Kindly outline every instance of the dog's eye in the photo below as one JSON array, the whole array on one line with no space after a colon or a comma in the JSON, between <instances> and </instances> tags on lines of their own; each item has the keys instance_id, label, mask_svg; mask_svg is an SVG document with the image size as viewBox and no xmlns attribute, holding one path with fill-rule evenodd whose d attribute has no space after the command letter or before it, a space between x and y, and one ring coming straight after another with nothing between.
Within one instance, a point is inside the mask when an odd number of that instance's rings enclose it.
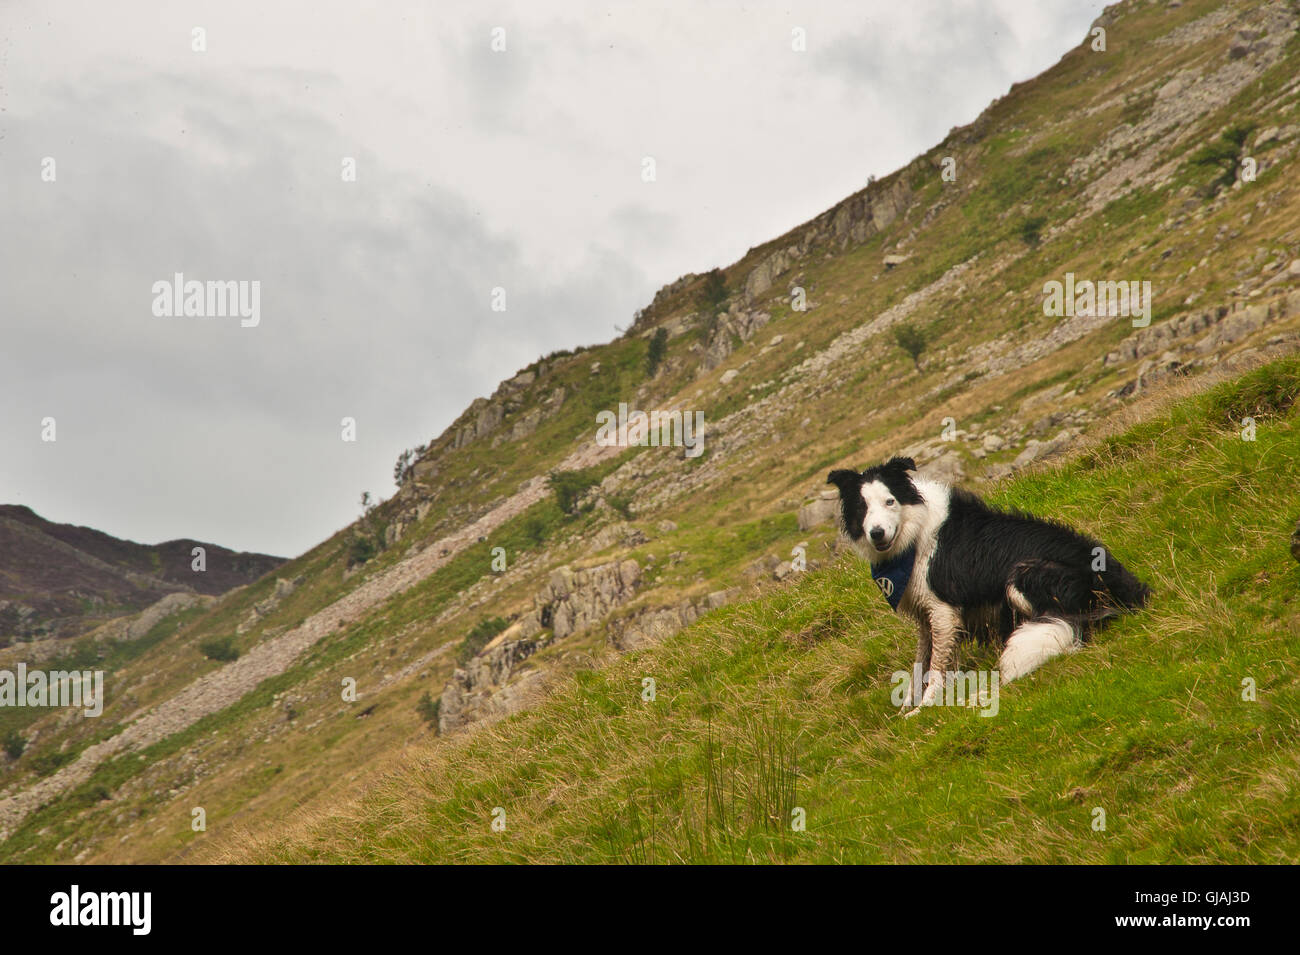
<instances>
[{"instance_id":1,"label":"dog's eye","mask_svg":"<svg viewBox=\"0 0 1300 955\"><path fill-rule=\"evenodd\" d=\"M885 505L891 507L896 505L896 501L892 498L888 498L885 503Z\"/></svg>"}]
</instances>

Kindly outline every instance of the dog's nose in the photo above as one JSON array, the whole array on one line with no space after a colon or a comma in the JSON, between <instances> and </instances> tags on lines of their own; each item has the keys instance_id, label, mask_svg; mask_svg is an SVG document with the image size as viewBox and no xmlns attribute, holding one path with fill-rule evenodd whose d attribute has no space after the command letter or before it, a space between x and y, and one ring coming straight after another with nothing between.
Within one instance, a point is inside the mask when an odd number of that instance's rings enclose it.
<instances>
[{"instance_id":1,"label":"dog's nose","mask_svg":"<svg viewBox=\"0 0 1300 955\"><path fill-rule=\"evenodd\" d=\"M881 527L872 527L869 532L871 539L874 543L879 543L885 538L885 530Z\"/></svg>"}]
</instances>

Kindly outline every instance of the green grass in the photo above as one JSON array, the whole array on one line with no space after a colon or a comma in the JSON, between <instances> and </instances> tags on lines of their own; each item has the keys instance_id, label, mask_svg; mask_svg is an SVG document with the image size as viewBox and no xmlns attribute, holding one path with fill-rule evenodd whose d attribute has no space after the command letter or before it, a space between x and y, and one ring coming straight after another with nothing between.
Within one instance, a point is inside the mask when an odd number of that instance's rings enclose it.
<instances>
[{"instance_id":1,"label":"green grass","mask_svg":"<svg viewBox=\"0 0 1300 955\"><path fill-rule=\"evenodd\" d=\"M997 716L943 707L901 720L889 700L890 675L910 662L913 628L887 611L862 565L849 558L760 600L727 608L661 645L579 675L540 707L475 735L435 745L389 774L353 811L329 814L251 852L260 861L1001 862L1285 862L1300 858L1300 769L1293 753L1300 717L1300 569L1286 551L1299 503L1300 437L1293 403L1300 388L1300 360L1271 365L1192 400L1060 467L1023 477L996 494L997 501L1067 520L1100 535L1155 591L1153 606L1103 631L1090 648L1002 689ZM1245 441L1224 417L1247 407L1260 413L1256 442ZM507 811L506 832L489 827L494 807ZM988 665L988 651L968 651L964 666ZM643 676L655 679L655 701L642 699ZM1105 812L1106 830L1093 830L1098 808ZM1255 700L1243 700L1243 681L1255 686ZM807 830L790 826L800 810Z\"/></svg>"}]
</instances>

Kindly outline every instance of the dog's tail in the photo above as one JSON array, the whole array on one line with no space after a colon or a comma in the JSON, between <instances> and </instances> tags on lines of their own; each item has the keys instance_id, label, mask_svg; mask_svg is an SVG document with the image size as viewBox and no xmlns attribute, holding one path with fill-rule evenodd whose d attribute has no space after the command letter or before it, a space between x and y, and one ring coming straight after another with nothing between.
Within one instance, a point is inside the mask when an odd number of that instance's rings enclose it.
<instances>
[{"instance_id":1,"label":"dog's tail","mask_svg":"<svg viewBox=\"0 0 1300 955\"><path fill-rule=\"evenodd\" d=\"M1030 672L1054 657L1073 652L1081 646L1081 630L1077 625L1059 617L1040 617L1020 625L1009 636L1000 658L999 668L1000 678L1003 683L1009 682Z\"/></svg>"},{"instance_id":2,"label":"dog's tail","mask_svg":"<svg viewBox=\"0 0 1300 955\"><path fill-rule=\"evenodd\" d=\"M1139 609L1147 603L1151 590L1106 551L1100 551L1090 567L1043 559L1023 561L1014 568L1009 581L1008 598L1012 605L1028 617L1053 616L1080 624L1085 635L1090 625L1099 623L1123 611Z\"/></svg>"},{"instance_id":3,"label":"dog's tail","mask_svg":"<svg viewBox=\"0 0 1300 955\"><path fill-rule=\"evenodd\" d=\"M1030 672L1054 657L1077 650L1092 630L1123 611L1145 607L1151 590L1104 550L1099 556L1099 564L1085 567L1042 559L1020 562L1012 572L1007 591L1009 604L1028 619L1013 630L1007 639L1000 663L1001 680L1008 682Z\"/></svg>"}]
</instances>

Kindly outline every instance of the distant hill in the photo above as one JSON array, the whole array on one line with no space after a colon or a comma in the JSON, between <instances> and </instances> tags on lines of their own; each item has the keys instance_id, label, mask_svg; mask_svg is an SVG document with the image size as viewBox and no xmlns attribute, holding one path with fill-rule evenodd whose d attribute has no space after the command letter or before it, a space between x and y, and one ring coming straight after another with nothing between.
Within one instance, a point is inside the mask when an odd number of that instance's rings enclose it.
<instances>
[{"instance_id":1,"label":"distant hill","mask_svg":"<svg viewBox=\"0 0 1300 955\"><path fill-rule=\"evenodd\" d=\"M170 593L190 591L214 596L254 580L283 563L283 558L262 554L238 552L213 544L183 538L151 546L121 539L87 527L50 522L22 505L0 505L0 646L35 637L74 637L113 617L139 611ZM206 571L192 571L192 549L198 545L206 549Z\"/></svg>"}]
</instances>

